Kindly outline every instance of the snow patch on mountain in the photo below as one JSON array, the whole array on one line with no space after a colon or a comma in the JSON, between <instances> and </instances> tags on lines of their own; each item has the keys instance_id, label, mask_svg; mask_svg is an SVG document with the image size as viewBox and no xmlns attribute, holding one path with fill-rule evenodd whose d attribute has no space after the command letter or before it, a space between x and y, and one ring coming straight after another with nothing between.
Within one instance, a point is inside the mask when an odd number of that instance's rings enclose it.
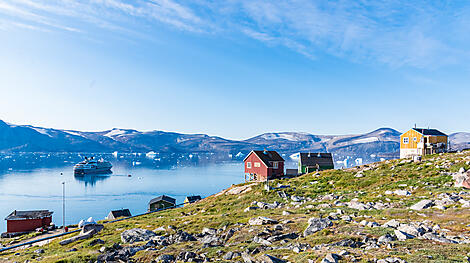
<instances>
[{"instance_id":1,"label":"snow patch on mountain","mask_svg":"<svg viewBox=\"0 0 470 263\"><path fill-rule=\"evenodd\" d=\"M110 138L111 138L119 136L131 134L136 132L132 131L120 129L117 129L115 128L103 135Z\"/></svg>"},{"instance_id":2,"label":"snow patch on mountain","mask_svg":"<svg viewBox=\"0 0 470 263\"><path fill-rule=\"evenodd\" d=\"M260 136L262 139L269 140L273 140L282 139L290 141L299 141L305 139L304 136L306 135L310 135L307 133L267 133Z\"/></svg>"},{"instance_id":3,"label":"snow patch on mountain","mask_svg":"<svg viewBox=\"0 0 470 263\"><path fill-rule=\"evenodd\" d=\"M34 127L31 126L30 128L42 134L46 135L50 137L51 137L53 136L49 134L47 129L42 128Z\"/></svg>"},{"instance_id":4,"label":"snow patch on mountain","mask_svg":"<svg viewBox=\"0 0 470 263\"><path fill-rule=\"evenodd\" d=\"M357 144L364 143L368 143L375 142L379 141L379 138L377 137L366 137L368 138L364 138L353 140L352 143Z\"/></svg>"}]
</instances>

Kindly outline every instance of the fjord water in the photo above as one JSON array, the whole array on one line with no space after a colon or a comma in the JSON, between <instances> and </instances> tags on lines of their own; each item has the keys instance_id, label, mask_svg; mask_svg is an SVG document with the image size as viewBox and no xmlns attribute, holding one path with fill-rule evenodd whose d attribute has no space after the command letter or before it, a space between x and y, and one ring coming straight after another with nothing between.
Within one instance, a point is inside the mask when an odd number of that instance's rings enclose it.
<instances>
[{"instance_id":1,"label":"fjord water","mask_svg":"<svg viewBox=\"0 0 470 263\"><path fill-rule=\"evenodd\" d=\"M86 219L91 216L96 220L104 219L111 210L127 208L134 214L146 212L148 201L157 196L164 194L177 198L177 203L181 203L187 195L199 195L206 197L243 181L243 163L239 161L233 162L187 162L183 164L181 160L162 162L162 158L148 160L145 156L138 158L134 157L107 158L113 165L113 173L109 175L103 175L78 177L73 174L73 164L80 159L74 154L51 158L50 156L3 156L0 167L0 216L2 221L0 225L0 232L6 231L6 223L3 219L14 210L31 210L46 209L54 211L53 220L57 225L62 225L62 181L66 186L66 224L76 224L82 219Z\"/></svg>"}]
</instances>

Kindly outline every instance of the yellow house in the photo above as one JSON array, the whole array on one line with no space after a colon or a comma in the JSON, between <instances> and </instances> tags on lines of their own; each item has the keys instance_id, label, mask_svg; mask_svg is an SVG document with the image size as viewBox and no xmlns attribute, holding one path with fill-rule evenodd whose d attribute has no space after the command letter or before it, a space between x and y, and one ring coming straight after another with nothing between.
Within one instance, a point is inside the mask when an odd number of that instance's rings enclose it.
<instances>
[{"instance_id":1,"label":"yellow house","mask_svg":"<svg viewBox=\"0 0 470 263\"><path fill-rule=\"evenodd\" d=\"M400 158L409 158L415 156L423 156L425 155L446 152L448 148L448 136L445 134L435 129L430 129L414 128L400 135Z\"/></svg>"}]
</instances>

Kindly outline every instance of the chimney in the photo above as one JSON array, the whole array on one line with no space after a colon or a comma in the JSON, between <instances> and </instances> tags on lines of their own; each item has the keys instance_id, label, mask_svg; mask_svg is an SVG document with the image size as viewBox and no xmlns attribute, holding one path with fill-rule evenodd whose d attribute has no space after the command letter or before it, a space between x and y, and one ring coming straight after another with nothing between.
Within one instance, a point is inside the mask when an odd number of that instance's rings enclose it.
<instances>
[{"instance_id":1,"label":"chimney","mask_svg":"<svg viewBox=\"0 0 470 263\"><path fill-rule=\"evenodd\" d=\"M264 147L263 154L267 155L268 153L266 149L267 148L265 148Z\"/></svg>"}]
</instances>

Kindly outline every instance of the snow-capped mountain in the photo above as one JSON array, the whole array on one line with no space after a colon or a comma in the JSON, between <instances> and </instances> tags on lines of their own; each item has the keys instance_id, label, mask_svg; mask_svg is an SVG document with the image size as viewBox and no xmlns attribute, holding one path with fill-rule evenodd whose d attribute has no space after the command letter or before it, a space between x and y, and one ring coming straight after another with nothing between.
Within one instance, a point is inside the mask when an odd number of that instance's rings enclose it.
<instances>
[{"instance_id":1,"label":"snow-capped mountain","mask_svg":"<svg viewBox=\"0 0 470 263\"><path fill-rule=\"evenodd\" d=\"M16 125L6 123L0 120L0 152L104 152L111 153L115 151L122 152L148 152L153 151L159 153L198 153L221 154L242 159L251 149L261 149L265 148L278 151L286 158L299 151L323 152L330 152L334 154L335 160L362 158L364 163L385 158L397 157L399 150L399 138L400 132L390 128L381 128L365 134L347 135L315 135L307 133L288 132L266 133L244 140L230 140L215 136L210 136L203 134L184 134L160 131L140 131L129 129L114 129L98 132L87 132L36 127L28 125ZM470 133L455 133L450 136L451 145L460 149L470 147Z\"/></svg>"}]
</instances>

